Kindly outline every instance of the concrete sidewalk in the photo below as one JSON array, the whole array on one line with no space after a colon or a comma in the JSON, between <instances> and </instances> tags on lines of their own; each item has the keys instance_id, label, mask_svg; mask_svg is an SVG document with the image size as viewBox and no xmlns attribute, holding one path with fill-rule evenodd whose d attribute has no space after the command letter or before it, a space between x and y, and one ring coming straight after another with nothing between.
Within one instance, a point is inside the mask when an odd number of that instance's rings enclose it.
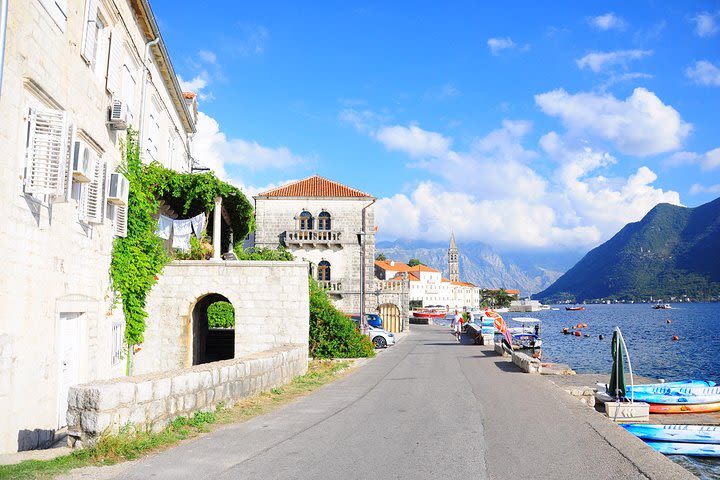
<instances>
[{"instance_id":1,"label":"concrete sidewalk","mask_svg":"<svg viewBox=\"0 0 720 480\"><path fill-rule=\"evenodd\" d=\"M695 477L540 376L523 374L505 359L495 355L491 348L456 343L446 327L413 326L413 331L397 345L386 350L352 374L270 414L243 423L224 427L205 437L142 460L119 465L75 471L69 478L171 479L180 478L249 479L293 478L306 479L401 478L582 479L682 479Z\"/></svg>"}]
</instances>

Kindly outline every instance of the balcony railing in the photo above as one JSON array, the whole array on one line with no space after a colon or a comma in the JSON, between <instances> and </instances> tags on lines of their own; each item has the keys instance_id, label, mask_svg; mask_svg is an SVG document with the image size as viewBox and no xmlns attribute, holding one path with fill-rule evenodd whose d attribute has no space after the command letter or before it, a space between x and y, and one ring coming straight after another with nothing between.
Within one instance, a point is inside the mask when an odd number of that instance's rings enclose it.
<instances>
[{"instance_id":1,"label":"balcony railing","mask_svg":"<svg viewBox=\"0 0 720 480\"><path fill-rule=\"evenodd\" d=\"M288 245L297 244L295 245L312 244L341 245L341 231L325 230L294 230L292 231L286 231L284 237L285 244Z\"/></svg>"},{"instance_id":2,"label":"balcony railing","mask_svg":"<svg viewBox=\"0 0 720 480\"><path fill-rule=\"evenodd\" d=\"M326 290L331 293L340 293L342 290L342 281L317 281L318 285L322 288Z\"/></svg>"}]
</instances>

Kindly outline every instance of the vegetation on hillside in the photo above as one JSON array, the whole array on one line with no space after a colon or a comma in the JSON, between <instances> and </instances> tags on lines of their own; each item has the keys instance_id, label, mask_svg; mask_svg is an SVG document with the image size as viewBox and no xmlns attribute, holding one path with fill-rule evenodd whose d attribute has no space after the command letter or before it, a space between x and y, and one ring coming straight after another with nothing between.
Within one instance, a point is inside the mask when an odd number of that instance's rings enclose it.
<instances>
[{"instance_id":1,"label":"vegetation on hillside","mask_svg":"<svg viewBox=\"0 0 720 480\"><path fill-rule=\"evenodd\" d=\"M692 209L666 204L658 204L641 221L628 224L609 240L591 251L579 262L548 288L534 297L546 302L579 302L605 299L627 301L689 298L699 300L720 299L720 199Z\"/></svg>"}]
</instances>

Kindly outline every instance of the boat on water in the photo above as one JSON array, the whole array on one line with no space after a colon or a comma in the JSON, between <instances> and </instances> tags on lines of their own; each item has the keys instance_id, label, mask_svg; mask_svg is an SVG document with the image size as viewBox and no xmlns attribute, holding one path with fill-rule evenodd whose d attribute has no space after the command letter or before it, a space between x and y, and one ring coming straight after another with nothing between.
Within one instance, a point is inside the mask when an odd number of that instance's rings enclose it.
<instances>
[{"instance_id":1,"label":"boat on water","mask_svg":"<svg viewBox=\"0 0 720 480\"><path fill-rule=\"evenodd\" d=\"M720 457L720 445L714 444L702 444L673 442L646 442L646 444L661 453L668 455L680 455L704 457L708 457L715 458Z\"/></svg>"},{"instance_id":2,"label":"boat on water","mask_svg":"<svg viewBox=\"0 0 720 480\"><path fill-rule=\"evenodd\" d=\"M445 318L448 313L448 309L445 307L428 307L424 308L417 308L412 311L412 316L421 319L426 319Z\"/></svg>"},{"instance_id":3,"label":"boat on water","mask_svg":"<svg viewBox=\"0 0 720 480\"><path fill-rule=\"evenodd\" d=\"M622 426L631 433L641 439L651 441L695 443L720 444L720 426L702 425L674 424L623 424Z\"/></svg>"},{"instance_id":4,"label":"boat on water","mask_svg":"<svg viewBox=\"0 0 720 480\"><path fill-rule=\"evenodd\" d=\"M666 303L667 304L658 304L653 306L652 308L655 309L672 309L671 305Z\"/></svg>"},{"instance_id":5,"label":"boat on water","mask_svg":"<svg viewBox=\"0 0 720 480\"><path fill-rule=\"evenodd\" d=\"M541 322L538 318L524 317L515 317L508 320L521 324L519 326L509 327L508 329L512 337L512 345L514 350L523 349L529 349L540 348L542 345L542 341L540 337L540 326Z\"/></svg>"},{"instance_id":6,"label":"boat on water","mask_svg":"<svg viewBox=\"0 0 720 480\"><path fill-rule=\"evenodd\" d=\"M573 307L566 307L564 308L568 311L580 311L585 310L585 307L583 306L577 306Z\"/></svg>"}]
</instances>

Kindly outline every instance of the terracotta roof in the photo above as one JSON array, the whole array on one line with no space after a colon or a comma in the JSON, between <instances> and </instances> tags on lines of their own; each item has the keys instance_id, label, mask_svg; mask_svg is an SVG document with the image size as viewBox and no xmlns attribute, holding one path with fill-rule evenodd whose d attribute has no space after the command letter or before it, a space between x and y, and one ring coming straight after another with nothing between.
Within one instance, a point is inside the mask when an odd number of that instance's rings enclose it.
<instances>
[{"instance_id":1,"label":"terracotta roof","mask_svg":"<svg viewBox=\"0 0 720 480\"><path fill-rule=\"evenodd\" d=\"M391 270L395 271L402 272L410 271L410 267L406 264L402 262L396 262L392 265L389 263L392 261L383 261L375 260L374 265L384 270Z\"/></svg>"},{"instance_id":2,"label":"terracotta roof","mask_svg":"<svg viewBox=\"0 0 720 480\"><path fill-rule=\"evenodd\" d=\"M504 289L506 293L510 294L511 295L518 295L520 294L520 290L514 289ZM492 291L498 291L502 289L498 288L491 288L493 289L488 289Z\"/></svg>"},{"instance_id":3,"label":"terracotta roof","mask_svg":"<svg viewBox=\"0 0 720 480\"><path fill-rule=\"evenodd\" d=\"M258 194L257 197L319 197L354 198L373 198L371 195L317 175L308 178Z\"/></svg>"},{"instance_id":4,"label":"terracotta roof","mask_svg":"<svg viewBox=\"0 0 720 480\"><path fill-rule=\"evenodd\" d=\"M432 272L439 273L440 271L427 266L423 265L420 264L412 267L408 267L411 269L408 271L419 272Z\"/></svg>"},{"instance_id":5,"label":"terracotta roof","mask_svg":"<svg viewBox=\"0 0 720 480\"><path fill-rule=\"evenodd\" d=\"M193 99L198 95L194 92L183 92L182 94L185 99Z\"/></svg>"}]
</instances>

